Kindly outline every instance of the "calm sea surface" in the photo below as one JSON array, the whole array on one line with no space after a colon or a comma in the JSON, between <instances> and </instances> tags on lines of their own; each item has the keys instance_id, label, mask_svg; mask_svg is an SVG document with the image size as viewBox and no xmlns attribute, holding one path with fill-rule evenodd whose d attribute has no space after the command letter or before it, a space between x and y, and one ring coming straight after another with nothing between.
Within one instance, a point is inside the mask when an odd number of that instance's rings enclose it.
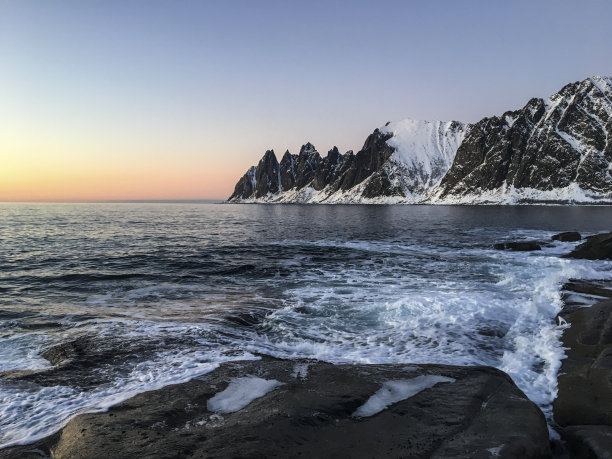
<instances>
[{"instance_id":1,"label":"calm sea surface","mask_svg":"<svg viewBox=\"0 0 612 459\"><path fill-rule=\"evenodd\" d=\"M612 207L511 207L236 205L193 203L114 203L110 204L0 204L0 445L27 442L56 431L74 413L101 410L138 392L186 380L213 369L222 361L256 358L257 352L282 357L308 357L333 362L387 363L394 362L492 365L505 371L547 413L556 394L556 375L563 353L555 317L561 306L559 287L569 278L612 278L611 262L559 259L576 244L557 243L539 252L515 253L491 250L494 242L523 239L549 240L555 232L577 230L587 234L612 230ZM74 358L80 365L28 380L14 379L17 370L36 370L52 367L40 354L54 345L75 341L82 344Z\"/></svg>"}]
</instances>

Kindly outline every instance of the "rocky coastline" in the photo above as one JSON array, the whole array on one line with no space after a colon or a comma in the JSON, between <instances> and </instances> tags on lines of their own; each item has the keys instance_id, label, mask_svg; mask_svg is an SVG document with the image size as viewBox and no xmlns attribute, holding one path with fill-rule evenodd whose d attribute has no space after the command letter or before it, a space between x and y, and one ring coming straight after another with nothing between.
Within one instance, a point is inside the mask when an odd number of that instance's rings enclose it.
<instances>
[{"instance_id":1,"label":"rocky coastline","mask_svg":"<svg viewBox=\"0 0 612 459\"><path fill-rule=\"evenodd\" d=\"M251 457L485 457L496 455L503 457L548 457L550 452L546 422L539 408L525 396L505 373L489 367L458 367L438 365L337 365L305 360L290 361L263 357L261 360L224 363L216 370L186 383L140 394L102 413L80 415L70 421L60 432L32 445L0 451L1 458L82 458L111 457L116 458ZM244 398L261 381L276 381L277 387L235 412L213 411L210 400L228 391L235 380L246 383ZM381 395L380 412L360 414L359 409L377 394ZM392 388L384 387L393 381L400 387ZM407 385L408 393L402 393L402 381Z\"/></svg>"},{"instance_id":2,"label":"rocky coastline","mask_svg":"<svg viewBox=\"0 0 612 459\"><path fill-rule=\"evenodd\" d=\"M559 314L559 318L571 325L564 331L563 340L567 358L563 360L558 379L558 395L553 404L553 412L558 431L566 442L572 457L612 457L612 290L610 285L603 286L596 282L571 281L563 287L567 297L563 311ZM608 298L588 308L571 300L576 293Z\"/></svg>"},{"instance_id":3,"label":"rocky coastline","mask_svg":"<svg viewBox=\"0 0 612 459\"><path fill-rule=\"evenodd\" d=\"M612 287L607 283L572 280L563 286L564 307L557 320L570 325L563 333L562 342L567 351L558 378L558 396L553 405L555 428L562 438L551 441L544 416L504 372L490 367L460 367L444 365L335 365L311 360L283 360L262 355L259 360L227 362L211 372L185 383L139 394L103 413L87 413L76 416L60 431L33 444L0 449L0 458L70 458L297 457L529 457L612 457ZM63 369L78 372L79 361L86 362L96 350L83 343L66 343L50 350L45 355L56 366L50 371L60 377ZM610 248L612 233L587 238L567 257L612 259ZM17 373L3 376L14 380L35 381L43 374ZM585 307L585 298L598 301L593 306ZM575 234L566 233L556 239L576 238Z\"/></svg>"}]
</instances>

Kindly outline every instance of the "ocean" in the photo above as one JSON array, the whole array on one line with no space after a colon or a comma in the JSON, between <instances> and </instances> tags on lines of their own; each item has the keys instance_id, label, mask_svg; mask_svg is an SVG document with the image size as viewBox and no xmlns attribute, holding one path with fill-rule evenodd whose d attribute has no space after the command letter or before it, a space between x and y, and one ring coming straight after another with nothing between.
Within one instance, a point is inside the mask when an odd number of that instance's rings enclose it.
<instances>
[{"instance_id":1,"label":"ocean","mask_svg":"<svg viewBox=\"0 0 612 459\"><path fill-rule=\"evenodd\" d=\"M226 360L257 359L262 354L285 358L310 358L339 363L434 363L458 365L491 365L508 373L516 383L550 418L552 400L556 395L556 376L564 353L559 340L564 326L554 320L562 305L560 288L569 278L612 279L612 262L563 259L558 255L569 252L577 243L550 242L552 234L573 229L585 234L610 231L611 207L526 206L522 207L315 205L236 205L195 202L150 202L146 203L0 204L0 445L24 444L55 432L77 413L101 411L138 393L187 380L210 371ZM512 252L492 250L493 243L514 240L539 240L547 243L540 252ZM42 355L57 344L77 342L66 352L72 363L44 373L53 365Z\"/></svg>"}]
</instances>

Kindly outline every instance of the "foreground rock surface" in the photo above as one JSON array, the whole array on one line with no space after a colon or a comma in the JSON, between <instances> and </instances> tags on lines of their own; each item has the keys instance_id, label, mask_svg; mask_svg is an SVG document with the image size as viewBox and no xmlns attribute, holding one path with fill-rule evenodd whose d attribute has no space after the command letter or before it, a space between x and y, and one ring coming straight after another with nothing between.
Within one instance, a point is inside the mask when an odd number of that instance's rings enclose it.
<instances>
[{"instance_id":1,"label":"foreground rock surface","mask_svg":"<svg viewBox=\"0 0 612 459\"><path fill-rule=\"evenodd\" d=\"M583 307L570 295L566 295L566 309L559 315L571 325L565 330L562 339L567 357L562 363L558 378L558 395L553 405L554 420L561 427L560 432L570 450L572 457L612 458L612 299L606 299L590 307ZM605 288L598 282L570 281L564 287L566 292L606 298L612 297L612 290Z\"/></svg>"},{"instance_id":2,"label":"foreground rock surface","mask_svg":"<svg viewBox=\"0 0 612 459\"><path fill-rule=\"evenodd\" d=\"M590 307L578 309L562 316L572 326L564 331L563 342L568 348L566 352L567 357L564 361L558 378L559 390L558 396L554 403L554 413L556 422L562 426L571 425L612 425L612 300L607 300Z\"/></svg>"},{"instance_id":3,"label":"foreground rock surface","mask_svg":"<svg viewBox=\"0 0 612 459\"><path fill-rule=\"evenodd\" d=\"M541 411L522 393L505 373L489 367L460 367L436 365L337 365L308 361L290 361L264 358L260 360L225 363L216 370L189 382L138 395L101 414L83 414L73 419L60 432L33 445L0 450L0 458L40 457L44 453L57 458L230 457L442 457L550 457L547 426ZM392 380L411 387L421 380L435 381L432 386L391 404L377 413L363 418L354 413L376 393L382 402L401 398L402 391L384 384ZM267 384L271 390L235 412L225 413L210 411L229 406L217 394L228 394L238 378L246 389L242 393L234 391L234 401L253 392L257 384Z\"/></svg>"}]
</instances>

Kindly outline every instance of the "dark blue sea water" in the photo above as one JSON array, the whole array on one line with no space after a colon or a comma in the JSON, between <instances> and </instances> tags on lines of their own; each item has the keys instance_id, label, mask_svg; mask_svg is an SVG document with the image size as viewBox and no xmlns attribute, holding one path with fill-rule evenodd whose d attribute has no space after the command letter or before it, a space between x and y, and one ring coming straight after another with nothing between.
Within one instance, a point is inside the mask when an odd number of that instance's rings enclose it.
<instances>
[{"instance_id":1,"label":"dark blue sea water","mask_svg":"<svg viewBox=\"0 0 612 459\"><path fill-rule=\"evenodd\" d=\"M256 358L259 353L282 357L308 357L334 362L389 362L491 365L508 372L514 380L547 414L556 393L556 376L563 353L559 340L562 328L554 322L561 305L559 287L569 278L612 278L612 265L608 262L561 259L557 255L570 251L574 243L555 243L539 252L520 253L491 250L494 242L522 239L548 240L556 231L577 230L587 234L611 230L612 209L608 207L515 207L236 205L197 203L109 203L105 204L0 204L0 444L24 443L53 432L77 412L101 410L139 392L190 379L211 370L223 361ZM51 368L41 353L55 345L75 341L83 343L83 353L70 356L81 364L23 380L24 371Z\"/></svg>"}]
</instances>

